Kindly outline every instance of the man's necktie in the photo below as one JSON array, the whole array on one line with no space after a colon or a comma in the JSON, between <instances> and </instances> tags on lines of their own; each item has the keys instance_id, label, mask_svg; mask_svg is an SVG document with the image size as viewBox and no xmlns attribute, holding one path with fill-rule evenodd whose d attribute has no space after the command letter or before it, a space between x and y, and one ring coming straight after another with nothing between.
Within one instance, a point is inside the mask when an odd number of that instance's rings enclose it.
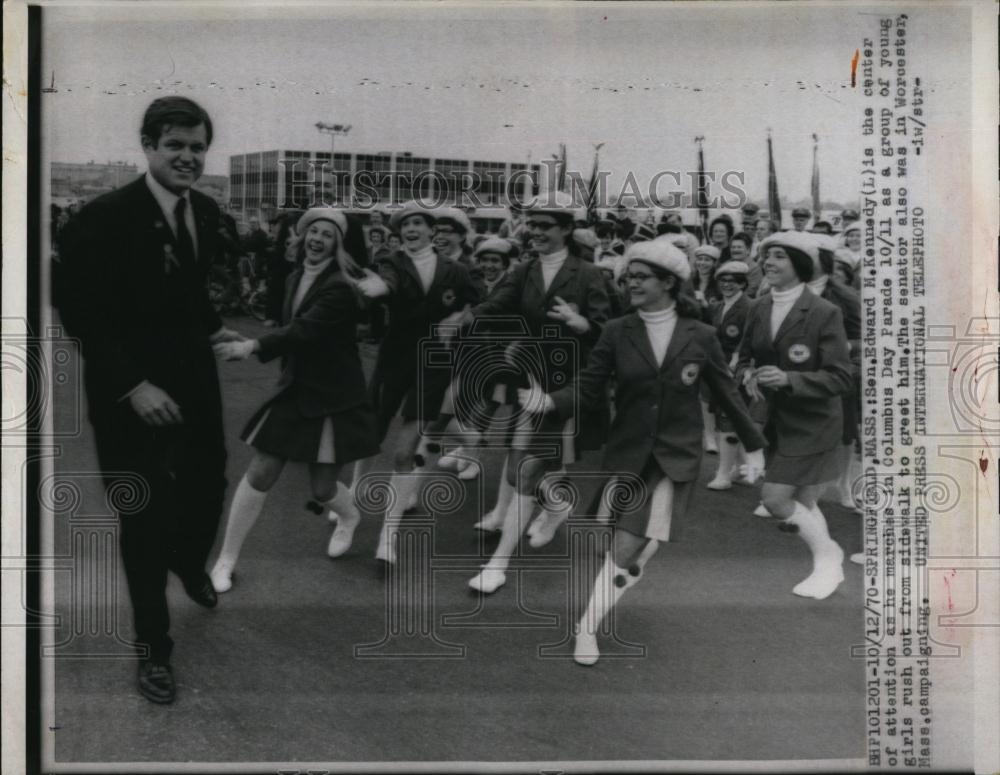
<instances>
[{"instance_id":1,"label":"man's necktie","mask_svg":"<svg viewBox=\"0 0 1000 775\"><path fill-rule=\"evenodd\" d=\"M185 216L186 212L187 200L182 197L178 199L174 212L177 228L176 234L177 238L178 258L181 265L190 269L195 265L195 257L194 244L190 233L188 229Z\"/></svg>"}]
</instances>

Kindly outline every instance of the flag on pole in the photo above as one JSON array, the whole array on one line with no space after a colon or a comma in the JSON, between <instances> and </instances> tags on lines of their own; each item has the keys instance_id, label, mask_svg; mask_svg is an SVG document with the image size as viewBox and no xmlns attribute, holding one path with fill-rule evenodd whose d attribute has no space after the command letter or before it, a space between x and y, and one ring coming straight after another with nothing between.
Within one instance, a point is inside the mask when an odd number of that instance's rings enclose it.
<instances>
[{"instance_id":1,"label":"flag on pole","mask_svg":"<svg viewBox=\"0 0 1000 775\"><path fill-rule=\"evenodd\" d=\"M597 219L596 209L597 207L599 160L599 151L604 143L599 143L594 146L595 150L592 172L588 182L586 210L588 223L596 223Z\"/></svg>"},{"instance_id":2,"label":"flag on pole","mask_svg":"<svg viewBox=\"0 0 1000 775\"><path fill-rule=\"evenodd\" d=\"M813 215L816 220L819 220L821 216L820 191L820 176L818 164L818 138L816 134L813 134L814 145L813 162L811 182L811 192L813 207Z\"/></svg>"},{"instance_id":3,"label":"flag on pole","mask_svg":"<svg viewBox=\"0 0 1000 775\"><path fill-rule=\"evenodd\" d=\"M768 203L771 220L777 224L779 229L782 227L782 213L775 168L771 135L769 129L767 138L768 158Z\"/></svg>"},{"instance_id":4,"label":"flag on pole","mask_svg":"<svg viewBox=\"0 0 1000 775\"><path fill-rule=\"evenodd\" d=\"M560 143L560 152L557 161L557 176L556 187L558 191L568 192L566 187L567 175L567 151L565 143Z\"/></svg>"},{"instance_id":5,"label":"flag on pole","mask_svg":"<svg viewBox=\"0 0 1000 775\"><path fill-rule=\"evenodd\" d=\"M702 242L708 242L709 205L703 148L704 136L697 136L694 141L698 144L698 177L696 195L696 205L699 211L699 218L701 226Z\"/></svg>"}]
</instances>

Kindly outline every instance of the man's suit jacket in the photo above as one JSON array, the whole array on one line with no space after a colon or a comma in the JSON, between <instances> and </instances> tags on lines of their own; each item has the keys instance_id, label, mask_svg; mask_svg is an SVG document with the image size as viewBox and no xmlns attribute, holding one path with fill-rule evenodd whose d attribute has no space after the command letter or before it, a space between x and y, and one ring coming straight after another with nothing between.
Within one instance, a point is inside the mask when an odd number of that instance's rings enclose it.
<instances>
[{"instance_id":1,"label":"man's suit jacket","mask_svg":"<svg viewBox=\"0 0 1000 775\"><path fill-rule=\"evenodd\" d=\"M637 313L631 313L607 323L582 372L573 384L551 394L557 412L564 418L606 401L606 383L614 375L616 413L606 445L603 467L609 471L640 473L651 454L655 456L663 471L674 481L682 482L697 479L702 455L703 427L700 393L701 383L706 384L714 400L732 421L737 434L749 452L761 448L767 443L749 416L730 373L714 330L706 324L691 318L679 317L662 363L657 365L645 324Z\"/></svg>"},{"instance_id":2,"label":"man's suit jacket","mask_svg":"<svg viewBox=\"0 0 1000 775\"><path fill-rule=\"evenodd\" d=\"M736 375L739 380L747 368L773 365L788 373L789 386L777 390L763 389L768 401L768 434L774 434L779 452L788 456L805 456L829 450L840 444L843 422L841 396L852 389L851 366L842 315L838 307L814 294L806 288L788 313L772 342L770 327L773 299L769 293L753 303L740 349Z\"/></svg>"},{"instance_id":3,"label":"man's suit jacket","mask_svg":"<svg viewBox=\"0 0 1000 775\"><path fill-rule=\"evenodd\" d=\"M367 404L369 399L356 342L356 327L363 314L356 293L340 271L337 262L333 261L311 284L293 315L292 303L303 272L301 266L287 278L283 311L284 327L260 337L258 355L262 363L282 357L282 370L275 394L291 389L300 412L306 417L320 417Z\"/></svg>"},{"instance_id":4,"label":"man's suit jacket","mask_svg":"<svg viewBox=\"0 0 1000 775\"><path fill-rule=\"evenodd\" d=\"M88 399L92 418L113 409L121 398L145 379L164 390L183 408L196 403L212 410L219 405L216 363L208 338L223 325L207 296L205 277L219 247L220 210L212 199L192 189L190 200L196 226L197 258L193 265L180 259L177 241L143 176L134 182L101 196L85 206L67 227L60 253L61 295L56 301L68 333L80 339L85 364Z\"/></svg>"}]
</instances>

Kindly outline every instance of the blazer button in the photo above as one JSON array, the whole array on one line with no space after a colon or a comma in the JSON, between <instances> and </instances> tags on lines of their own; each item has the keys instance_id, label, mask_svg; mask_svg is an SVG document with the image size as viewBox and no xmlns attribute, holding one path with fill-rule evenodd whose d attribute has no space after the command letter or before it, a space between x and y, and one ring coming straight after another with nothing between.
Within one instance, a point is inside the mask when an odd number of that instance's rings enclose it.
<instances>
[{"instance_id":1,"label":"blazer button","mask_svg":"<svg viewBox=\"0 0 1000 775\"><path fill-rule=\"evenodd\" d=\"M658 404L654 404L650 406L652 410L657 410L658 408Z\"/></svg>"}]
</instances>

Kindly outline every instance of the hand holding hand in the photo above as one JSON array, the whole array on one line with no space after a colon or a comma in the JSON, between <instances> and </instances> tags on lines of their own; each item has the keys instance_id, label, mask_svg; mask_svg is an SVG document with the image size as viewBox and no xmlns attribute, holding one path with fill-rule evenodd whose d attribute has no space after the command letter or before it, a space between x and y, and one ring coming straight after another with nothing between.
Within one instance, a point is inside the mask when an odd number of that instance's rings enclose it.
<instances>
[{"instance_id":1,"label":"hand holding hand","mask_svg":"<svg viewBox=\"0 0 1000 775\"><path fill-rule=\"evenodd\" d=\"M529 383L530 387L528 389L518 388L518 399L521 406L524 410L531 414L543 414L554 409L554 403L550 396L544 392L540 385L534 378L529 376Z\"/></svg>"},{"instance_id":2,"label":"hand holding hand","mask_svg":"<svg viewBox=\"0 0 1000 775\"><path fill-rule=\"evenodd\" d=\"M439 337L442 341L450 341L457 333L460 329L469 325L473 322L474 318L467 305L464 309L454 312L442 319L438 325Z\"/></svg>"},{"instance_id":3,"label":"hand holding hand","mask_svg":"<svg viewBox=\"0 0 1000 775\"><path fill-rule=\"evenodd\" d=\"M762 449L747 453L746 458L746 463L740 466L740 474L748 483L753 484L764 475L764 469L765 463Z\"/></svg>"},{"instance_id":4,"label":"hand holding hand","mask_svg":"<svg viewBox=\"0 0 1000 775\"><path fill-rule=\"evenodd\" d=\"M572 306L567 303L559 296L554 296L554 306L548 311L547 315L549 318L563 322L573 331L578 334L586 333L591 327L588 320L577 312Z\"/></svg>"},{"instance_id":5,"label":"hand holding hand","mask_svg":"<svg viewBox=\"0 0 1000 775\"><path fill-rule=\"evenodd\" d=\"M216 356L224 360L244 360L257 350L259 346L257 340L244 340L240 341L235 341L221 342L212 346Z\"/></svg>"},{"instance_id":6,"label":"hand holding hand","mask_svg":"<svg viewBox=\"0 0 1000 775\"><path fill-rule=\"evenodd\" d=\"M210 343L214 345L223 342L229 342L244 341L246 338L239 332L223 327L212 334L209 338Z\"/></svg>"},{"instance_id":7,"label":"hand holding hand","mask_svg":"<svg viewBox=\"0 0 1000 775\"><path fill-rule=\"evenodd\" d=\"M766 400L758 385L756 370L752 368L745 370L743 377L743 386L753 402L762 402Z\"/></svg>"},{"instance_id":8,"label":"hand holding hand","mask_svg":"<svg viewBox=\"0 0 1000 775\"><path fill-rule=\"evenodd\" d=\"M380 276L367 268L358 270L363 274L362 278L355 281L355 285L365 297L372 299L381 297L389 294L389 288L384 279Z\"/></svg>"},{"instance_id":9,"label":"hand holding hand","mask_svg":"<svg viewBox=\"0 0 1000 775\"><path fill-rule=\"evenodd\" d=\"M153 426L163 426L183 423L184 421L179 407L166 392L145 380L128 397L132 408L146 424Z\"/></svg>"}]
</instances>

